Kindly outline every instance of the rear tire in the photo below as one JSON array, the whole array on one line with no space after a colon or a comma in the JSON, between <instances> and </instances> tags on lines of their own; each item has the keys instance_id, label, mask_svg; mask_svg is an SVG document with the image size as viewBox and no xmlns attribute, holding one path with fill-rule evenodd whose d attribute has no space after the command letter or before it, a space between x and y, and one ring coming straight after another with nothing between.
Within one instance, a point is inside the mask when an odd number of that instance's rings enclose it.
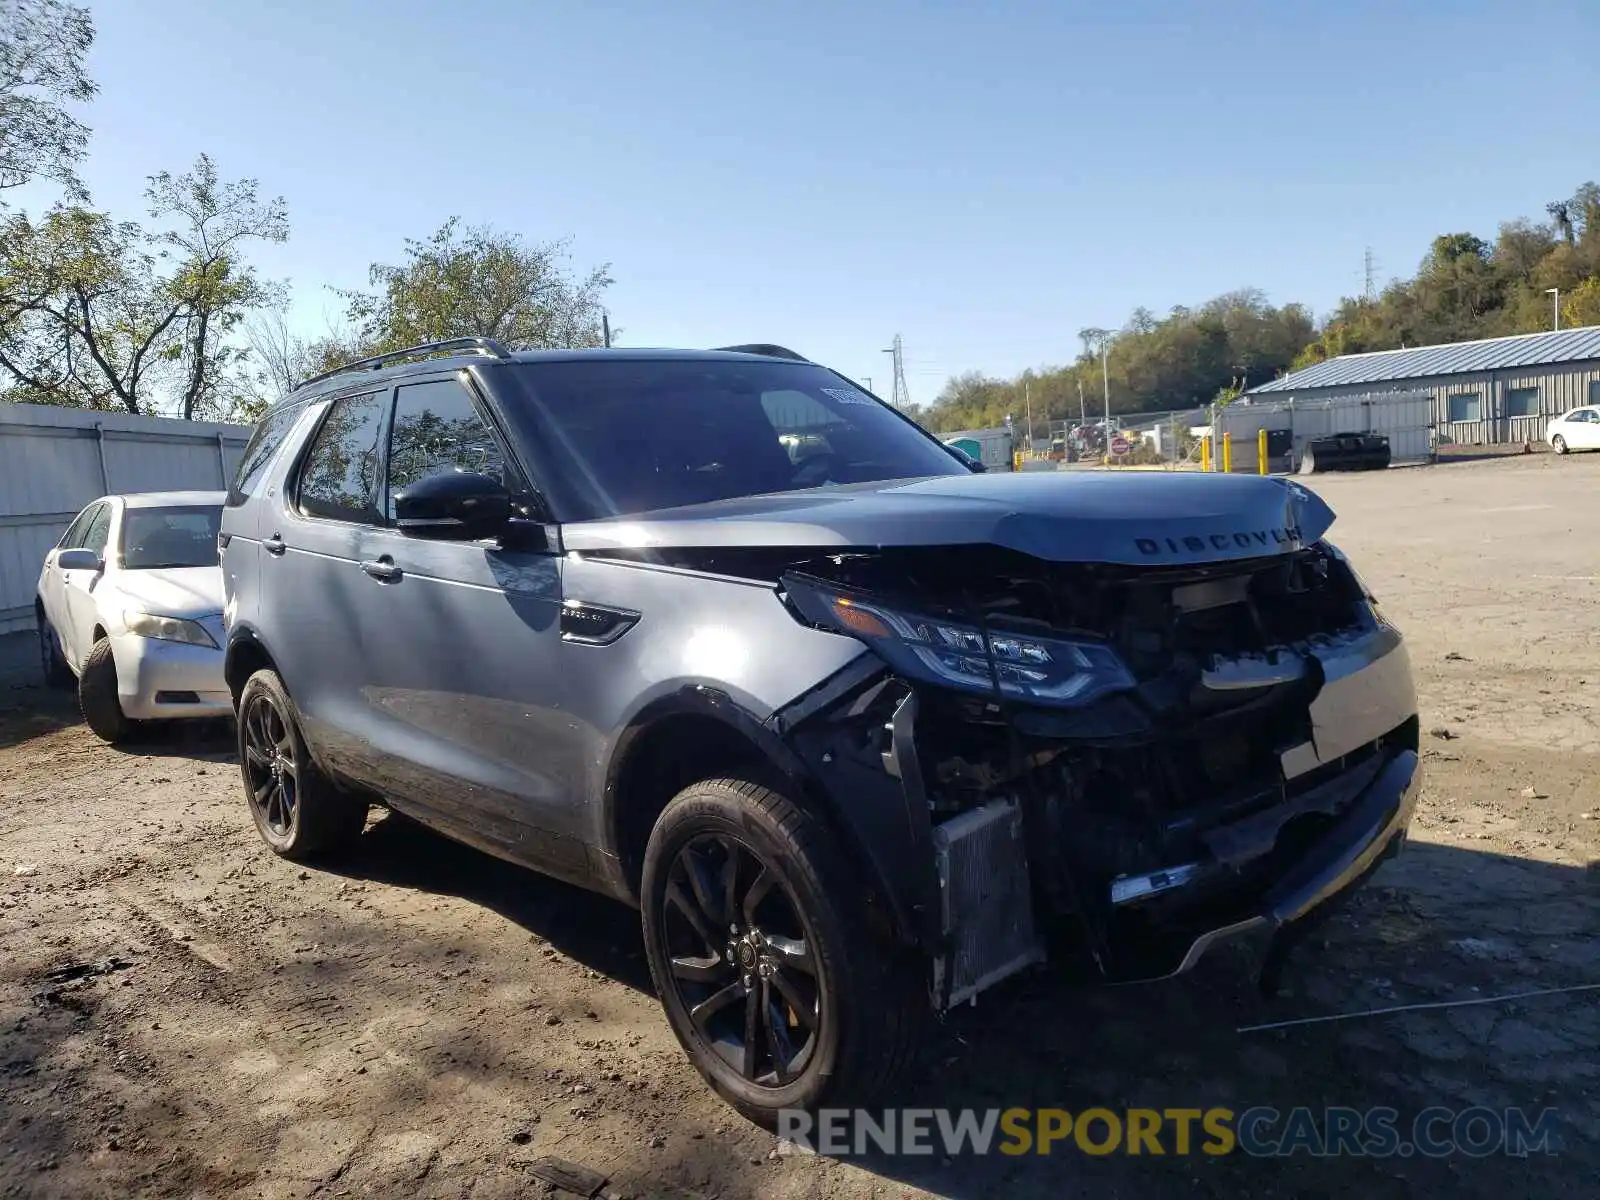
<instances>
[{"instance_id":1,"label":"rear tire","mask_svg":"<svg viewBox=\"0 0 1600 1200\"><path fill-rule=\"evenodd\" d=\"M362 799L341 790L313 763L289 696L276 671L261 668L250 677L241 692L237 709L240 766L249 808L261 838L277 855L297 862L335 854L352 846L364 829L369 805Z\"/></svg>"},{"instance_id":2,"label":"rear tire","mask_svg":"<svg viewBox=\"0 0 1600 1200\"><path fill-rule=\"evenodd\" d=\"M78 697L80 710L88 727L99 738L110 745L126 740L135 724L125 716L120 706L116 666L109 639L102 637L92 647L78 680Z\"/></svg>"},{"instance_id":3,"label":"rear tire","mask_svg":"<svg viewBox=\"0 0 1600 1200\"><path fill-rule=\"evenodd\" d=\"M40 656L43 679L46 687L63 688L73 682L73 676L62 652L59 639L44 613L43 608L35 610L40 644Z\"/></svg>"},{"instance_id":4,"label":"rear tire","mask_svg":"<svg viewBox=\"0 0 1600 1200\"><path fill-rule=\"evenodd\" d=\"M1555 452L1559 455L1566 455L1569 451L1568 446L1564 439L1561 435L1555 435L1552 440L1552 446Z\"/></svg>"},{"instance_id":5,"label":"rear tire","mask_svg":"<svg viewBox=\"0 0 1600 1200\"><path fill-rule=\"evenodd\" d=\"M662 813L649 839L644 865L642 903L646 949L652 976L670 1024L694 1066L720 1095L750 1120L772 1129L780 1111L861 1103L891 1086L916 1054L929 1008L924 961L871 930L862 881L831 830L809 810L769 787L748 779L726 778L695 783L678 794Z\"/></svg>"}]
</instances>

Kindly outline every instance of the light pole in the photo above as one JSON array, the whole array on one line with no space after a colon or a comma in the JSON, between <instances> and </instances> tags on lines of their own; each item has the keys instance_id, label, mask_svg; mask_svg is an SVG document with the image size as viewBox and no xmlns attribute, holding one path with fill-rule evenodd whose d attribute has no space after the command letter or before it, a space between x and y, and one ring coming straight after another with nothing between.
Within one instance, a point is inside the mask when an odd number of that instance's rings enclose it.
<instances>
[{"instance_id":1,"label":"light pole","mask_svg":"<svg viewBox=\"0 0 1600 1200\"><path fill-rule=\"evenodd\" d=\"M1111 457L1110 451L1112 432L1109 399L1108 351L1110 339L1109 333L1104 333L1100 340L1103 380L1105 413L1104 434L1105 462L1109 464Z\"/></svg>"},{"instance_id":2,"label":"light pole","mask_svg":"<svg viewBox=\"0 0 1600 1200\"><path fill-rule=\"evenodd\" d=\"M1559 287L1545 289L1546 294L1550 294L1554 297L1553 304L1554 330L1559 332L1559 321L1560 317L1559 302Z\"/></svg>"}]
</instances>

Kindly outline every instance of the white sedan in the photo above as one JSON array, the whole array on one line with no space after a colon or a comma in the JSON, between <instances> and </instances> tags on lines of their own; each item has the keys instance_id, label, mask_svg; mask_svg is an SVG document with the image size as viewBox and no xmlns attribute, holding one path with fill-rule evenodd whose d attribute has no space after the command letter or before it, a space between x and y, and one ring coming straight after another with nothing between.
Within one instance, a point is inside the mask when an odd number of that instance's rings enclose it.
<instances>
[{"instance_id":1,"label":"white sedan","mask_svg":"<svg viewBox=\"0 0 1600 1200\"><path fill-rule=\"evenodd\" d=\"M47 556L39 579L36 606L42 663L48 682L66 684L76 675L79 704L90 730L107 742L125 738L135 722L176 717L212 717L231 714L231 697L223 674L222 585L217 540L225 494L218 492L171 492L105 496L85 507Z\"/></svg>"},{"instance_id":2,"label":"white sedan","mask_svg":"<svg viewBox=\"0 0 1600 1200\"><path fill-rule=\"evenodd\" d=\"M1564 454L1571 450L1600 449L1600 408L1590 406L1575 409L1549 421L1547 429L1547 439L1557 454Z\"/></svg>"}]
</instances>

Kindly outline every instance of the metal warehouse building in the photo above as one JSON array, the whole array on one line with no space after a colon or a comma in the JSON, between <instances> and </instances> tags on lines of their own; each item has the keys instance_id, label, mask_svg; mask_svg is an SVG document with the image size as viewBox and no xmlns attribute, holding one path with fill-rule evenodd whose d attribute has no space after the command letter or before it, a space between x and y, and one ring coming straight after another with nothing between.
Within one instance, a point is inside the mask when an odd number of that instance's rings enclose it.
<instances>
[{"instance_id":1,"label":"metal warehouse building","mask_svg":"<svg viewBox=\"0 0 1600 1200\"><path fill-rule=\"evenodd\" d=\"M1583 405L1600 405L1600 325L1574 329L1390 351L1343 355L1250 389L1248 395L1261 401L1319 401L1359 395L1375 397L1388 393L1430 393L1433 400L1433 422L1438 444L1500 444L1543 439L1548 418Z\"/></svg>"}]
</instances>

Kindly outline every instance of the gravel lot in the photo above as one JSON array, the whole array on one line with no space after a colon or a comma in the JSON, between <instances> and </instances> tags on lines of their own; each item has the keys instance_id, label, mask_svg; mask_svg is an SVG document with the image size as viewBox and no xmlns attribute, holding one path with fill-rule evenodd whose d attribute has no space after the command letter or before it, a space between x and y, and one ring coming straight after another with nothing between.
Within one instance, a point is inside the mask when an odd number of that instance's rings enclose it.
<instances>
[{"instance_id":1,"label":"gravel lot","mask_svg":"<svg viewBox=\"0 0 1600 1200\"><path fill-rule=\"evenodd\" d=\"M1335 533L1409 636L1422 699L1428 781L1411 848L1292 962L1283 997L1259 998L1240 955L1219 954L1181 982L1110 992L1081 991L1045 972L1013 981L947 1021L903 1105L1150 1107L1391 1105L1407 1116L1429 1105L1557 1108L1563 1145L1555 1158L1089 1157L1061 1147L1051 1157L840 1161L776 1154L776 1142L718 1103L685 1064L651 995L634 913L454 846L398 820L375 818L355 858L334 870L304 870L266 854L248 821L226 728L172 728L122 752L101 747L81 728L68 698L28 686L0 690L0 1196L522 1196L540 1191L529 1164L551 1154L599 1169L621 1196L1123 1196L1143 1198L1445 1194L1499 1199L1591 1192L1600 1176L1600 992L1238 1033L1238 1025L1600 982L1600 540L1594 534L1600 455L1492 461L1314 481L1341 514Z\"/></svg>"}]
</instances>

